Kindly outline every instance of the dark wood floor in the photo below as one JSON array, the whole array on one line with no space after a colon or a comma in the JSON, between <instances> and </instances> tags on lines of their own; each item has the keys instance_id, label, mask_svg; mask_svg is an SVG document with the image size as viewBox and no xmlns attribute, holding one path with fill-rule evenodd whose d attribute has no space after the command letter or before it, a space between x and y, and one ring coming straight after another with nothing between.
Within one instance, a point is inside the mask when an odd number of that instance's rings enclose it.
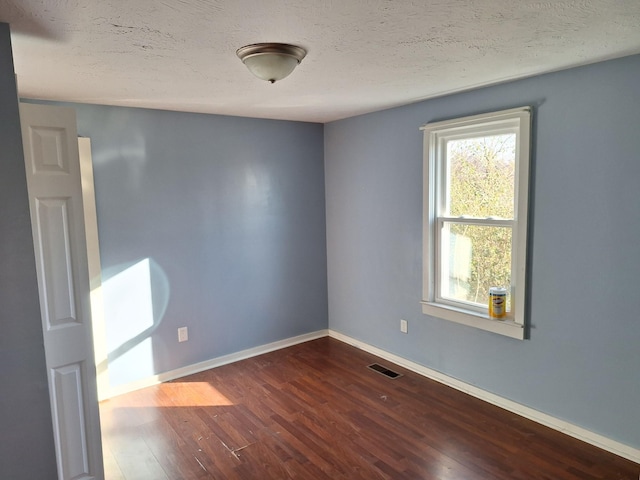
<instances>
[{"instance_id":1,"label":"dark wood floor","mask_svg":"<svg viewBox=\"0 0 640 480\"><path fill-rule=\"evenodd\" d=\"M639 479L640 466L408 371L333 339L323 338L118 397L101 403L101 411L107 480L222 479L347 479L534 480ZM375 361L404 374L394 381L366 367Z\"/></svg>"}]
</instances>

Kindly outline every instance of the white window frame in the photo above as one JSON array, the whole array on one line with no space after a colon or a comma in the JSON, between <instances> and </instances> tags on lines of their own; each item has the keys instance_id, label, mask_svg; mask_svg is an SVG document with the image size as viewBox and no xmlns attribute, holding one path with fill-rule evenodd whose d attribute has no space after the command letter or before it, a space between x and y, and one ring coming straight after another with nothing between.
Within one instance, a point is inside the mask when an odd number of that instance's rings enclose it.
<instances>
[{"instance_id":1,"label":"white window frame","mask_svg":"<svg viewBox=\"0 0 640 480\"><path fill-rule=\"evenodd\" d=\"M423 293L422 310L424 314L463 324L521 340L525 337L525 325L527 244L531 126L531 107L521 107L513 109L426 124L420 129L424 131L423 250ZM512 259L510 292L511 300L511 311L507 319L489 318L487 309L441 298L437 278L441 255L439 249L439 231L448 220L476 225L507 226L512 228ZM444 210L446 179L444 170L447 141L501 133L516 133L515 198L514 219L508 219L449 217L442 214Z\"/></svg>"}]
</instances>

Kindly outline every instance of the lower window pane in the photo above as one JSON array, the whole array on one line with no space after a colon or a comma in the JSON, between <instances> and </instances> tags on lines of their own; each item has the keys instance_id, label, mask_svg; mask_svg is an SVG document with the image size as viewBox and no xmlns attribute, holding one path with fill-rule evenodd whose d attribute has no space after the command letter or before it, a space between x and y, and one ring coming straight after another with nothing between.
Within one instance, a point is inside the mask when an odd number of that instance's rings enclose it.
<instances>
[{"instance_id":1,"label":"lower window pane","mask_svg":"<svg viewBox=\"0 0 640 480\"><path fill-rule=\"evenodd\" d=\"M512 231L510 227L461 224L450 222L445 222L442 230L440 268L440 296L444 299L472 304L478 307L486 308L488 304L489 287L509 287L511 283L511 259ZM510 311L510 297L506 308Z\"/></svg>"}]
</instances>

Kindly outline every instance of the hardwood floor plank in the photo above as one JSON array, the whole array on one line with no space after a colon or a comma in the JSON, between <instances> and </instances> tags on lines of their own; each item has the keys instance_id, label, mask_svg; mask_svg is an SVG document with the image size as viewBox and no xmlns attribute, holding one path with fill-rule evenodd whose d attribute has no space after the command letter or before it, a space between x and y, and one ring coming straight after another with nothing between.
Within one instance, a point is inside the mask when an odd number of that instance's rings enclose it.
<instances>
[{"instance_id":1,"label":"hardwood floor plank","mask_svg":"<svg viewBox=\"0 0 640 480\"><path fill-rule=\"evenodd\" d=\"M377 480L386 479L459 480L639 480L640 466L624 459L428 379L331 338L322 338L114 398L100 404L107 480L203 480L207 479L254 480L286 479ZM366 367L376 361L404 376L392 380Z\"/></svg>"},{"instance_id":2,"label":"hardwood floor plank","mask_svg":"<svg viewBox=\"0 0 640 480\"><path fill-rule=\"evenodd\" d=\"M144 438L135 433L130 435L122 435L116 442L112 442L109 447L117 463L122 476L128 480L141 480L153 478L160 480L168 480L164 470L147 444Z\"/></svg>"},{"instance_id":3,"label":"hardwood floor plank","mask_svg":"<svg viewBox=\"0 0 640 480\"><path fill-rule=\"evenodd\" d=\"M121 470L110 448L103 445L103 456L104 468L105 472L109 472L109 480L126 480L124 475Z\"/></svg>"}]
</instances>

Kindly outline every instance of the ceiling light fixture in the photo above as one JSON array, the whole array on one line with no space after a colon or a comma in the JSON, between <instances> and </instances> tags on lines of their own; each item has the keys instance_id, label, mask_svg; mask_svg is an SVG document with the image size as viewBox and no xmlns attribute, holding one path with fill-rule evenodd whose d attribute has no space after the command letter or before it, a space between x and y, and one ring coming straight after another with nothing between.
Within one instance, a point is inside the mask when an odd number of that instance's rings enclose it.
<instances>
[{"instance_id":1,"label":"ceiling light fixture","mask_svg":"<svg viewBox=\"0 0 640 480\"><path fill-rule=\"evenodd\" d=\"M258 43L244 46L238 49L236 53L252 74L261 79L274 83L288 76L302 60L306 55L306 50L301 47L293 45L278 43Z\"/></svg>"}]
</instances>

